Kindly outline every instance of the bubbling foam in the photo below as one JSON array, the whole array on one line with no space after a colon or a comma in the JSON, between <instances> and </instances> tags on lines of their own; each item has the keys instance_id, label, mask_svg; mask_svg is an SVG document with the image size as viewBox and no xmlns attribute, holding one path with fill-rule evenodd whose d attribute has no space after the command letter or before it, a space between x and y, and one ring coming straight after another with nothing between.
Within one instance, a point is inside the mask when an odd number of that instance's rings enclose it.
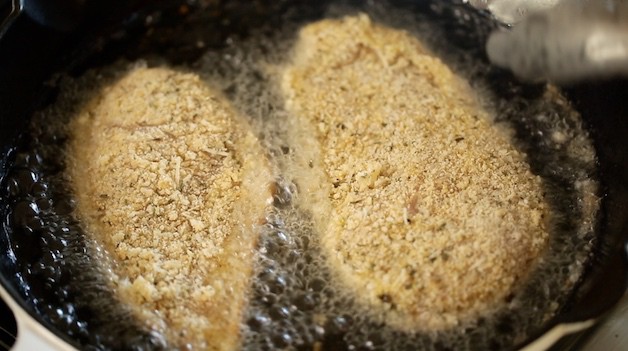
<instances>
[{"instance_id":1,"label":"bubbling foam","mask_svg":"<svg viewBox=\"0 0 628 351\"><path fill-rule=\"evenodd\" d=\"M522 341L560 309L579 280L593 248L595 217L598 205L594 150L578 115L554 87L524 87L507 80L494 79L496 72L481 59L481 43L488 33L480 15L465 8L440 3L412 8L369 2L361 5L339 4L327 10L327 17L337 17L362 11L381 24L406 30L420 38L458 74L467 79L488 110L494 112L495 122L512 128L513 145L525 153L534 173L540 175L553 216L550 226L550 243L537 268L517 292L508 297L500 310L482 314L453 328L439 331L403 332L382 323L368 315L352 296L334 283L310 214L297 205L300 196L299 179L307 175L294 165L296 157L307 158L308 145L291 144L290 113L286 110L277 84L280 67L289 60L287 54L294 43L294 33L306 22L317 19L299 17L298 5L283 21L281 29L269 28L247 40L232 39L225 49L210 51L188 68L202 75L209 84L223 91L242 115L247 116L273 163L274 173L282 175L275 180L273 208L267 215L261 230L247 310L241 328L243 350L259 350L283 348L340 350L373 349L391 350L504 349ZM33 233L42 233L42 252L55 247L64 255L66 271L42 273L36 277L54 276L49 290L59 299L37 305L60 330L69 330L83 344L103 349L138 348L159 349L169 347L163 337L143 327L110 294L105 254L82 234L79 223L71 216L73 202L64 185L62 151L67 132L63 126L72 111L80 108L81 96L127 67L123 64L90 73L81 86L68 84L69 90L47 113L34 120L33 141L19 147L8 175L2 178L3 191L12 196L11 219L17 246L26 247ZM41 268L60 265L58 257L42 257ZM24 282L33 296L37 296L37 282L31 280ZM20 276L28 277L36 267L25 267ZM163 62L148 58L150 66ZM59 122L49 129L51 119Z\"/></svg>"},{"instance_id":2,"label":"bubbling foam","mask_svg":"<svg viewBox=\"0 0 628 351\"><path fill-rule=\"evenodd\" d=\"M273 213L267 217L258 248L258 261L249 304L248 316L243 325L244 348L252 350L291 347L309 349L316 347L329 349L500 349L521 341L557 311L579 278L591 247L594 219L597 207L594 151L577 115L554 87L545 87L532 98L514 89L508 101L495 93L489 78L490 68L481 62L469 60L466 54L437 41L443 34L438 22L420 15L412 16L380 4L356 8L339 6L331 9L327 16L336 17L363 11L382 24L407 30L425 40L460 75L470 80L484 107L496 116L494 123L512 130L512 141L518 149L526 153L533 172L543 177L543 187L553 215L549 248L544 254L538 267L519 290L507 297L502 309L483 313L452 328L439 331L403 332L385 324L365 311L347 291L335 284L310 214L298 205L300 178L312 176L295 165L295 158L306 159L311 146L292 144L292 133L304 132L290 128L292 115L286 110L278 88L279 75L294 42L293 34L300 24L293 24L271 37L260 37L235 43L223 52L208 52L196 65L211 83L220 82L234 104L253 120L282 178L277 180ZM474 20L462 12L457 15L462 24ZM544 311L535 315L529 314L531 310Z\"/></svg>"}]
</instances>

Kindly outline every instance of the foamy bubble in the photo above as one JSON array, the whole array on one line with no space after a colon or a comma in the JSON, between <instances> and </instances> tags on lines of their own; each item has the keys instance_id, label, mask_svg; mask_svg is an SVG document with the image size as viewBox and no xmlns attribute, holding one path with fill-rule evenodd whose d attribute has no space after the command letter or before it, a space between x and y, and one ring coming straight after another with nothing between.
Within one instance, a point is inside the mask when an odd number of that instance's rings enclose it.
<instances>
[{"instance_id":1,"label":"foamy bubble","mask_svg":"<svg viewBox=\"0 0 628 351\"><path fill-rule=\"evenodd\" d=\"M320 248L319 233L314 232L311 215L298 206L301 179L305 176L294 164L296 156L310 148L291 144L292 116L285 109L277 84L278 67L287 62L295 32L306 19L286 24L272 36L257 36L245 41L234 39L227 49L209 52L192 66L211 85L224 91L238 109L249 118L281 177L276 180L274 207L267 215L257 245L257 254L247 311L242 322L242 345L247 351L283 348L362 349L402 350L407 349L502 349L522 340L533 332L563 305L571 290L582 276L582 270L592 249L594 219L598 206L594 151L579 117L554 89L545 87L533 91L508 83L504 89L494 88L490 68L479 59L470 57L468 48L461 48L445 39L457 31L442 28L445 19L457 10L455 29L467 28L469 37L485 35L485 29L472 25L478 18L461 8L436 5L416 13L373 2L356 9L349 6L335 6L327 15L335 17L360 11L368 13L373 20L393 27L405 29L421 38L459 74L469 78L480 99L496 117L496 123L506 124L513 129L513 143L526 154L534 172L543 178L544 188L555 218L551 228L551 243L538 268L520 290L508 298L501 310L488 312L448 330L436 332L402 332L384 324L382 320L357 304L353 297L335 283ZM94 244L83 245L85 238L71 218L71 199L66 204L61 196L53 198L60 214L45 221L43 226L53 233L48 240L66 244L63 249L67 264L72 265L77 275L71 282L80 282L84 293L73 303L103 314L96 320L103 325L93 330L95 335L106 340L85 342L94 345L119 345L158 348L167 347L161 335L150 333L151 323L144 320L141 328L129 312L111 298L111 264L105 253ZM67 115L78 106L87 83L98 85L126 68L122 65L92 73L80 84L68 85L69 90L35 127L40 143L27 152L36 158L59 159L61 146L45 146L54 138L61 139L67 134L62 125ZM48 184L49 189L62 193L65 180L61 174L47 169L28 166L37 174L35 183ZM22 193L23 172L4 180L9 193ZM36 212L27 212L24 223L38 225ZM45 121L56 118L61 124L49 130ZM72 320L78 330L89 330L78 324L86 320L77 318ZM122 335L121 340L111 341L106 335ZM136 328L125 334L120 328L130 325ZM39 209L45 205L39 196L34 198ZM496 90L510 94L508 98L501 97Z\"/></svg>"}]
</instances>

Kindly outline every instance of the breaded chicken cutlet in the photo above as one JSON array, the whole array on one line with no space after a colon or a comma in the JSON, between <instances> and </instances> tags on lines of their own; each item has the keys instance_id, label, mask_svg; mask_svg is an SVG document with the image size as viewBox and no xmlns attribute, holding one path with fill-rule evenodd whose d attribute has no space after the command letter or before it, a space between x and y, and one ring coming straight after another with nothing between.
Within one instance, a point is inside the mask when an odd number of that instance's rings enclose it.
<instances>
[{"instance_id":1,"label":"breaded chicken cutlet","mask_svg":"<svg viewBox=\"0 0 628 351\"><path fill-rule=\"evenodd\" d=\"M112 259L113 285L118 298L129 306L149 327L164 333L173 346L212 350L232 350L240 344L240 323L253 266L253 251L257 237L255 225L263 218L269 187L270 171L262 149L244 121L220 94L210 88L195 75L166 68L136 67L99 92L85 104L69 125L71 137L68 148L69 174L78 203L77 210L87 232L108 251Z\"/></svg>"},{"instance_id":2,"label":"breaded chicken cutlet","mask_svg":"<svg viewBox=\"0 0 628 351\"><path fill-rule=\"evenodd\" d=\"M281 83L287 109L292 113L293 144L300 146L300 166L307 175L298 180L302 206L311 212L336 284L341 286L374 316L401 330L436 330L451 327L479 312L491 309L504 301L533 268L548 242L547 220L549 213L540 178L531 172L524 155L515 148L506 129L493 123L488 112L480 106L471 88L409 33L374 24L365 14L321 21L305 26L300 32L291 61L285 65Z\"/></svg>"}]
</instances>

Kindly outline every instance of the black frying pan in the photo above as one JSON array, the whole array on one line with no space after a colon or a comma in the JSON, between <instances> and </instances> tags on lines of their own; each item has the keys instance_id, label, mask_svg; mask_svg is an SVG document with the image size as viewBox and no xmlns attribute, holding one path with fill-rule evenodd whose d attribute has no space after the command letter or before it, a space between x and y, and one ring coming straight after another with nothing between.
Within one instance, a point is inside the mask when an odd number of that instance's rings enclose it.
<instances>
[{"instance_id":1,"label":"black frying pan","mask_svg":"<svg viewBox=\"0 0 628 351\"><path fill-rule=\"evenodd\" d=\"M168 347L158 336L146 331L127 317L128 312L118 307L111 293L100 284L102 277L89 273L94 264L76 222L72 217L73 202L63 184L47 183L47 175L61 172L64 166L54 154L62 150L63 140L40 140L25 131L32 113L55 100L55 73L62 72L76 76L88 69L109 64L120 58L132 60L148 55L157 55L176 65L193 63L205 50L223 48L228 37L244 38L249 34L283 26L285 18L300 19L317 18L323 15L329 1L258 1L122 1L16 0L0 2L0 132L0 283L15 304L65 342L82 349L160 349ZM626 248L628 241L628 111L624 106L628 98L628 84L622 80L604 80L564 87L564 92L582 116L594 142L599 162L596 176L601 184L602 203L596 230L594 251L587 263L584 277L564 302L558 314L547 323L529 331L526 340L494 346L495 350L517 348L554 337L557 325L572 325L597 319L612 307L626 290L627 273ZM442 36L459 54L486 63L483 47L487 35L495 26L487 14L473 11L458 1L448 1L434 7L431 1L391 1L405 11L413 11L434 19L443 27ZM496 96L505 100L538 95L543 86L522 84L507 72L490 67L483 74ZM323 342L331 349L346 348L339 335L332 335ZM96 306L89 303L95 299L111 303ZM30 153L35 144L48 145ZM200 38L206 44L202 49L196 45ZM436 345L437 349L447 349L446 345ZM505 325L505 333L514 327ZM460 17L461 10L470 16ZM35 210L29 203L38 204Z\"/></svg>"}]
</instances>

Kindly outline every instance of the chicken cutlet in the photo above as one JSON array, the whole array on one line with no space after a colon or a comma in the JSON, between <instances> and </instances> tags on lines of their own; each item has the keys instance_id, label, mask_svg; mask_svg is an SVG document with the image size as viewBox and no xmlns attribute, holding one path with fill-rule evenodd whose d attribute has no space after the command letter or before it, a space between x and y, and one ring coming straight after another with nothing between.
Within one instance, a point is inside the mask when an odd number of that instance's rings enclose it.
<instances>
[{"instance_id":1,"label":"chicken cutlet","mask_svg":"<svg viewBox=\"0 0 628 351\"><path fill-rule=\"evenodd\" d=\"M118 298L152 329L163 332L173 346L212 350L232 350L239 345L240 324L253 267L253 253L257 237L256 225L261 222L269 195L270 172L265 155L246 122L219 93L206 85L197 75L166 68L140 67L132 68L115 81L102 89L84 105L70 123L71 138L68 146L69 176L78 204L78 215L87 231L110 254L112 265L112 283Z\"/></svg>"},{"instance_id":2,"label":"chicken cutlet","mask_svg":"<svg viewBox=\"0 0 628 351\"><path fill-rule=\"evenodd\" d=\"M326 19L306 26L300 31L291 59L283 68L281 86L287 110L291 112L292 143L301 147L296 162L305 175L297 181L300 191L300 206L311 212L334 282L357 301L373 317L403 331L438 330L453 327L468 318L497 306L511 295L532 269L548 242L549 205L545 201L540 177L532 173L524 155L515 147L506 127L495 124L467 82L458 76L410 33L373 23L367 15L360 14L337 19Z\"/></svg>"}]
</instances>

